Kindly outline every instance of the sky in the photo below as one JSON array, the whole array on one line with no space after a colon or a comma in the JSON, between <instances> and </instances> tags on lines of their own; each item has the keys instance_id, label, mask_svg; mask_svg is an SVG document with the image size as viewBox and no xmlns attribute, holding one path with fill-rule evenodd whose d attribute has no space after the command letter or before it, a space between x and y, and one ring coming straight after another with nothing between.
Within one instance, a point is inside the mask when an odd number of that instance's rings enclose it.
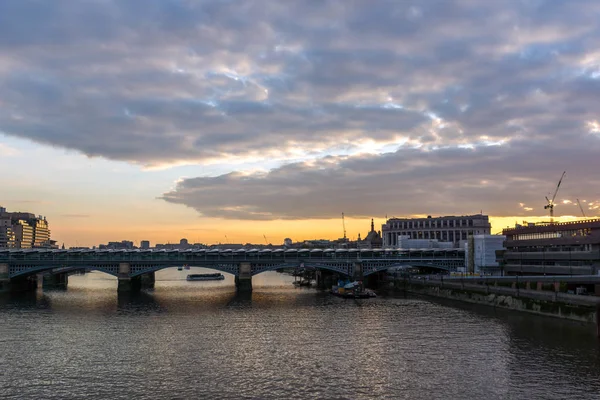
<instances>
[{"instance_id":1,"label":"sky","mask_svg":"<svg viewBox=\"0 0 600 400\"><path fill-rule=\"evenodd\" d=\"M520 0L494 1L457 0L381 1L353 0L310 1L208 0L2 0L0 6L0 205L12 211L28 211L48 217L53 239L70 246L89 246L116 240L176 242L181 238L204 243L280 243L285 239L341 238L343 212L349 238L367 234L372 217L379 228L387 217L489 214L493 234L516 222L548 220L545 196L551 199L563 170L567 172L556 198L555 216L560 220L599 216L600 200L600 1Z\"/></svg>"}]
</instances>

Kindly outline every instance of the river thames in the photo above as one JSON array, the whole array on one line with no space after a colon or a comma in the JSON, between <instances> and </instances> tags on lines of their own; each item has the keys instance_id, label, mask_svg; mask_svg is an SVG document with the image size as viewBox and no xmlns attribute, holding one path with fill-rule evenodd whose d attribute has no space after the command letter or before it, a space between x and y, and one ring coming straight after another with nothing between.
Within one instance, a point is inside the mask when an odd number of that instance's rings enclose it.
<instances>
[{"instance_id":1,"label":"river thames","mask_svg":"<svg viewBox=\"0 0 600 400\"><path fill-rule=\"evenodd\" d=\"M252 295L236 296L231 275L221 282L185 282L187 272L209 272L194 267L191 271L164 270L157 273L156 289L138 294L117 294L115 279L99 272L70 277L67 291L39 291L25 295L0 295L0 398L88 399L227 398L283 399L304 398L369 399L600 399L600 343L593 328L568 321L420 297L383 297L361 300L346 300L310 289L294 289L291 276L270 272L255 276Z\"/></svg>"}]
</instances>

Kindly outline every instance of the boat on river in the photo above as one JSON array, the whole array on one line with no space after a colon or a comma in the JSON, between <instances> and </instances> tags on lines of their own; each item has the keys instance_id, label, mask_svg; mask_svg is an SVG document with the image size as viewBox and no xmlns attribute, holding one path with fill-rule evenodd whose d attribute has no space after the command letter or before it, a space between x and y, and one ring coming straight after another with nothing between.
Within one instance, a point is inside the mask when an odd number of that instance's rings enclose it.
<instances>
[{"instance_id":1,"label":"boat on river","mask_svg":"<svg viewBox=\"0 0 600 400\"><path fill-rule=\"evenodd\" d=\"M358 299L361 298L371 298L376 297L376 293L369 289L364 288L363 283L355 281L353 282L349 282L339 281L337 285L333 286L330 293L338 297Z\"/></svg>"},{"instance_id":2,"label":"boat on river","mask_svg":"<svg viewBox=\"0 0 600 400\"><path fill-rule=\"evenodd\" d=\"M186 280L189 281L199 281L218 280L223 280L225 279L223 274L219 273L212 273L210 274L191 274L187 275Z\"/></svg>"}]
</instances>

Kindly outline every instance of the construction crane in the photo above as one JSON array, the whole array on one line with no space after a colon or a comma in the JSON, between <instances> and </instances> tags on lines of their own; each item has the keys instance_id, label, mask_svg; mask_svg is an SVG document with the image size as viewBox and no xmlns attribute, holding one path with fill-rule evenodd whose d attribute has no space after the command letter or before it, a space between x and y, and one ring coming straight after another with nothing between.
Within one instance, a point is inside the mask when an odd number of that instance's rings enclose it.
<instances>
[{"instance_id":1,"label":"construction crane","mask_svg":"<svg viewBox=\"0 0 600 400\"><path fill-rule=\"evenodd\" d=\"M263 236L265 240L266 245L269 245L267 238L265 234L263 234Z\"/></svg>"},{"instance_id":2,"label":"construction crane","mask_svg":"<svg viewBox=\"0 0 600 400\"><path fill-rule=\"evenodd\" d=\"M585 213L583 209L579 200L580 199L576 199L578 205L584 218L586 217Z\"/></svg>"},{"instance_id":3,"label":"construction crane","mask_svg":"<svg viewBox=\"0 0 600 400\"><path fill-rule=\"evenodd\" d=\"M555 204L554 202L559 189L561 183L566 173L566 171L564 171L557 185L556 189L551 201L547 196L545 197L548 203L548 204L544 206L544 209L549 209L550 211L550 223L553 223L553 209Z\"/></svg>"},{"instance_id":4,"label":"construction crane","mask_svg":"<svg viewBox=\"0 0 600 400\"><path fill-rule=\"evenodd\" d=\"M345 221L344 214L342 211L342 215L343 231L343 238L345 242L346 240L346 232Z\"/></svg>"}]
</instances>

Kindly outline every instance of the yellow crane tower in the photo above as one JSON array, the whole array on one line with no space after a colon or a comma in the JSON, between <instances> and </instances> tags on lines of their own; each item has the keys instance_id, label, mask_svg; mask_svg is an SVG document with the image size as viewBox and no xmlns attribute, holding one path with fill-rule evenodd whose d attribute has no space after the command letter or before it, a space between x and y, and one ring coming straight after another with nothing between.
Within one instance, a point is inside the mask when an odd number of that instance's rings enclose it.
<instances>
[{"instance_id":1,"label":"yellow crane tower","mask_svg":"<svg viewBox=\"0 0 600 400\"><path fill-rule=\"evenodd\" d=\"M560 186L563 179L566 173L566 171L565 170L562 174L555 191L553 196L551 200L546 196L546 201L547 199L548 204L544 206L544 209L549 209L550 211L550 222L553 223L553 209L555 204L554 202Z\"/></svg>"}]
</instances>

